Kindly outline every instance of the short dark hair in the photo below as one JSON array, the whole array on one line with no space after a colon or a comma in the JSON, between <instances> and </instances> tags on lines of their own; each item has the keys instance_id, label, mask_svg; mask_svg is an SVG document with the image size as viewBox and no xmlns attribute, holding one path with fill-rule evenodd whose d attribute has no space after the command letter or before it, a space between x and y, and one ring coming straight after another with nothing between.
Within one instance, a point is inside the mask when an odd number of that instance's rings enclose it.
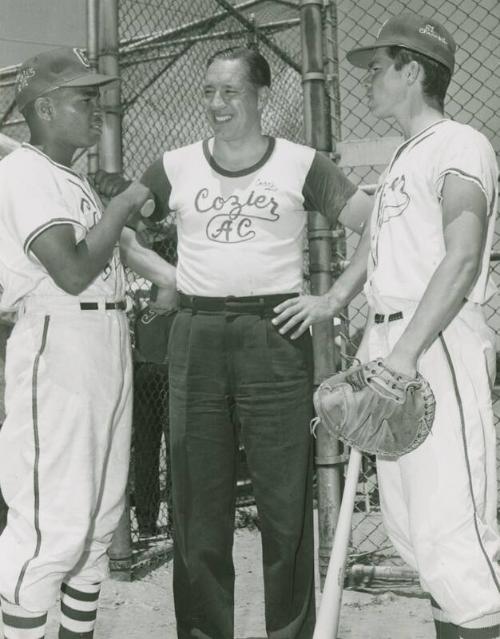
<instances>
[{"instance_id":1,"label":"short dark hair","mask_svg":"<svg viewBox=\"0 0 500 639\"><path fill-rule=\"evenodd\" d=\"M251 48L240 47L236 48L230 48L219 51L212 55L207 62L207 69L216 59L231 60L242 60L246 66L248 79L254 86L259 87L266 86L270 87L271 83L271 72L269 64L263 55L258 50Z\"/></svg>"},{"instance_id":2,"label":"short dark hair","mask_svg":"<svg viewBox=\"0 0 500 639\"><path fill-rule=\"evenodd\" d=\"M422 86L424 94L428 99L436 102L442 112L444 109L444 102L446 94L451 78L451 72L445 65L427 56L409 49L397 46L391 46L386 48L389 57L393 59L395 69L398 70L412 61L415 61L423 67L424 75Z\"/></svg>"}]
</instances>

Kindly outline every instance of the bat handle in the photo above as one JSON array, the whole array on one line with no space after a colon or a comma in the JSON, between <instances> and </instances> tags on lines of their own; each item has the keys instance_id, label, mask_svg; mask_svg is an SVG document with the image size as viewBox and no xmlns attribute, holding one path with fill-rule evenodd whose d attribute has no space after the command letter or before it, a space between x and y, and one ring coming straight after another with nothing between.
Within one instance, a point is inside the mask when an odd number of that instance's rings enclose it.
<instances>
[{"instance_id":1,"label":"bat handle","mask_svg":"<svg viewBox=\"0 0 500 639\"><path fill-rule=\"evenodd\" d=\"M345 568L349 543L352 527L352 518L361 463L361 452L352 447L349 460L340 510L337 522L331 554L314 632L313 639L337 639L344 582Z\"/></svg>"}]
</instances>

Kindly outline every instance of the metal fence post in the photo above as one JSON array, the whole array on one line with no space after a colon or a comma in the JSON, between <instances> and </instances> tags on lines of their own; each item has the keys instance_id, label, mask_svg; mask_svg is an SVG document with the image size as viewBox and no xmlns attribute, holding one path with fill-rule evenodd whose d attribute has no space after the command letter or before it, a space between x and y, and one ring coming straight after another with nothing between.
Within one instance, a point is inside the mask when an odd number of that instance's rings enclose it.
<instances>
[{"instance_id":1,"label":"metal fence post","mask_svg":"<svg viewBox=\"0 0 500 639\"><path fill-rule=\"evenodd\" d=\"M104 88L101 97L101 103L104 113L104 123L99 152L99 166L104 170L110 172L122 172L122 157L121 97L120 84L116 82ZM100 26L99 31L100 41L99 70L105 74L119 76L118 51L119 47L118 18L118 0L101 0L100 7ZM114 579L126 581L131 579L132 555L132 545L130 525L130 507L127 489L125 508L114 536L109 552L111 572Z\"/></svg>"},{"instance_id":2,"label":"metal fence post","mask_svg":"<svg viewBox=\"0 0 500 639\"><path fill-rule=\"evenodd\" d=\"M302 0L300 7L302 50L302 70L304 105L305 138L307 143L320 151L331 152L331 137L329 107L325 86L325 79L323 53L323 37L322 0ZM333 534L340 506L341 484L338 442L330 437L321 427L317 433L315 456L318 490L319 552L319 561L321 580L325 577L332 544ZM323 294L332 286L331 260L332 252L332 233L324 217L313 211L308 217L311 290L312 294ZM313 341L315 368L315 384L319 383L326 377L334 373L336 369L336 359L333 321L316 324L313 329Z\"/></svg>"},{"instance_id":3,"label":"metal fence post","mask_svg":"<svg viewBox=\"0 0 500 639\"><path fill-rule=\"evenodd\" d=\"M99 0L87 0L87 55L91 69L97 71L98 66L99 48ZM87 150L87 164L88 174L91 175L95 173L99 166L98 145L95 145Z\"/></svg>"},{"instance_id":4,"label":"metal fence post","mask_svg":"<svg viewBox=\"0 0 500 639\"><path fill-rule=\"evenodd\" d=\"M100 165L103 170L111 172L122 172L122 140L120 83L116 82L104 87L102 91L101 103L105 114L103 131L100 144ZM100 15L100 43L99 68L102 73L110 75L119 76L119 59L118 0L101 0Z\"/></svg>"}]
</instances>

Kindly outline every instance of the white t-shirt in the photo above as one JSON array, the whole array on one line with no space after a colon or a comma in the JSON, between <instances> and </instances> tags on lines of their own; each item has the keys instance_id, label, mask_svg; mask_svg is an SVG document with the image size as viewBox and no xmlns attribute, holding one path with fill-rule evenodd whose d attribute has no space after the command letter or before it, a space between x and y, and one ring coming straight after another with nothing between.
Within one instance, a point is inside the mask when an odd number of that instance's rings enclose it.
<instances>
[{"instance_id":1,"label":"white t-shirt","mask_svg":"<svg viewBox=\"0 0 500 639\"><path fill-rule=\"evenodd\" d=\"M213 297L258 295L301 291L303 287L303 246L308 210L318 210L334 221L356 188L337 168L334 163L311 148L281 139L269 138L267 151L259 162L245 170L229 172L218 165L211 154L213 140L206 140L165 153L162 158L148 169L142 179L162 203L163 212L174 211L177 220L178 252L177 287L185 294Z\"/></svg>"},{"instance_id":2,"label":"white t-shirt","mask_svg":"<svg viewBox=\"0 0 500 639\"><path fill-rule=\"evenodd\" d=\"M368 281L365 289L368 297L372 294L420 301L433 274L445 255L441 201L444 178L449 174L455 174L477 185L486 197L488 216L488 227L481 272L468 298L471 302L484 303L496 290L489 276L489 258L493 239L498 200L498 171L494 151L485 136L471 127L451 120L441 120L403 143L395 152L389 166L380 178L371 223L371 251L368 263Z\"/></svg>"},{"instance_id":3,"label":"white t-shirt","mask_svg":"<svg viewBox=\"0 0 500 639\"><path fill-rule=\"evenodd\" d=\"M102 204L86 179L70 169L55 162L35 147L25 144L0 161L0 281L3 291L0 304L3 309L14 308L25 296L70 296L57 286L44 267L31 251L31 244L39 235L52 226L69 223L74 227L77 242L81 241L102 216ZM109 262L103 271L89 286L83 294L86 299L96 298L123 299L125 290L125 280L117 245Z\"/></svg>"}]
</instances>

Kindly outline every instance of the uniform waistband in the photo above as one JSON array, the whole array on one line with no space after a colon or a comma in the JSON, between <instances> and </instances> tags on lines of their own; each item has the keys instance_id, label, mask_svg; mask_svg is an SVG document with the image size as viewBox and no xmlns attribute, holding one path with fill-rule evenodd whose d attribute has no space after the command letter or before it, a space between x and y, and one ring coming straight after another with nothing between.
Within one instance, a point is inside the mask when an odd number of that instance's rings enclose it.
<instances>
[{"instance_id":1,"label":"uniform waistband","mask_svg":"<svg viewBox=\"0 0 500 639\"><path fill-rule=\"evenodd\" d=\"M127 305L125 300L114 300L107 298L95 298L87 299L58 296L31 296L24 299L19 303L18 312L19 316L31 312L44 312L49 314L61 311L109 311L111 310L122 311L126 310Z\"/></svg>"},{"instance_id":2,"label":"uniform waistband","mask_svg":"<svg viewBox=\"0 0 500 639\"><path fill-rule=\"evenodd\" d=\"M257 296L247 296L239 297L235 296L217 297L189 296L181 292L179 294L179 302L180 308L190 309L194 312L225 312L243 314L258 314L269 313L276 306L282 302L293 297L297 297L299 293L276 294Z\"/></svg>"},{"instance_id":3,"label":"uniform waistband","mask_svg":"<svg viewBox=\"0 0 500 639\"><path fill-rule=\"evenodd\" d=\"M126 310L126 302L123 300L116 302L104 302L104 310ZM80 302L80 310L102 310L102 304L100 307L99 302Z\"/></svg>"},{"instance_id":4,"label":"uniform waistband","mask_svg":"<svg viewBox=\"0 0 500 639\"><path fill-rule=\"evenodd\" d=\"M402 310L397 312L388 314L378 313L374 313L374 322L378 324L380 323L389 322L395 321L403 319L404 316Z\"/></svg>"},{"instance_id":5,"label":"uniform waistband","mask_svg":"<svg viewBox=\"0 0 500 639\"><path fill-rule=\"evenodd\" d=\"M383 324L403 319L406 324L411 320L418 306L419 302L415 300L406 300L399 298L381 297L377 299L375 304L370 304L373 315L373 322L376 324ZM452 321L458 319L475 318L479 317L486 321L484 307L477 303L465 299L463 305L460 309Z\"/></svg>"}]
</instances>

